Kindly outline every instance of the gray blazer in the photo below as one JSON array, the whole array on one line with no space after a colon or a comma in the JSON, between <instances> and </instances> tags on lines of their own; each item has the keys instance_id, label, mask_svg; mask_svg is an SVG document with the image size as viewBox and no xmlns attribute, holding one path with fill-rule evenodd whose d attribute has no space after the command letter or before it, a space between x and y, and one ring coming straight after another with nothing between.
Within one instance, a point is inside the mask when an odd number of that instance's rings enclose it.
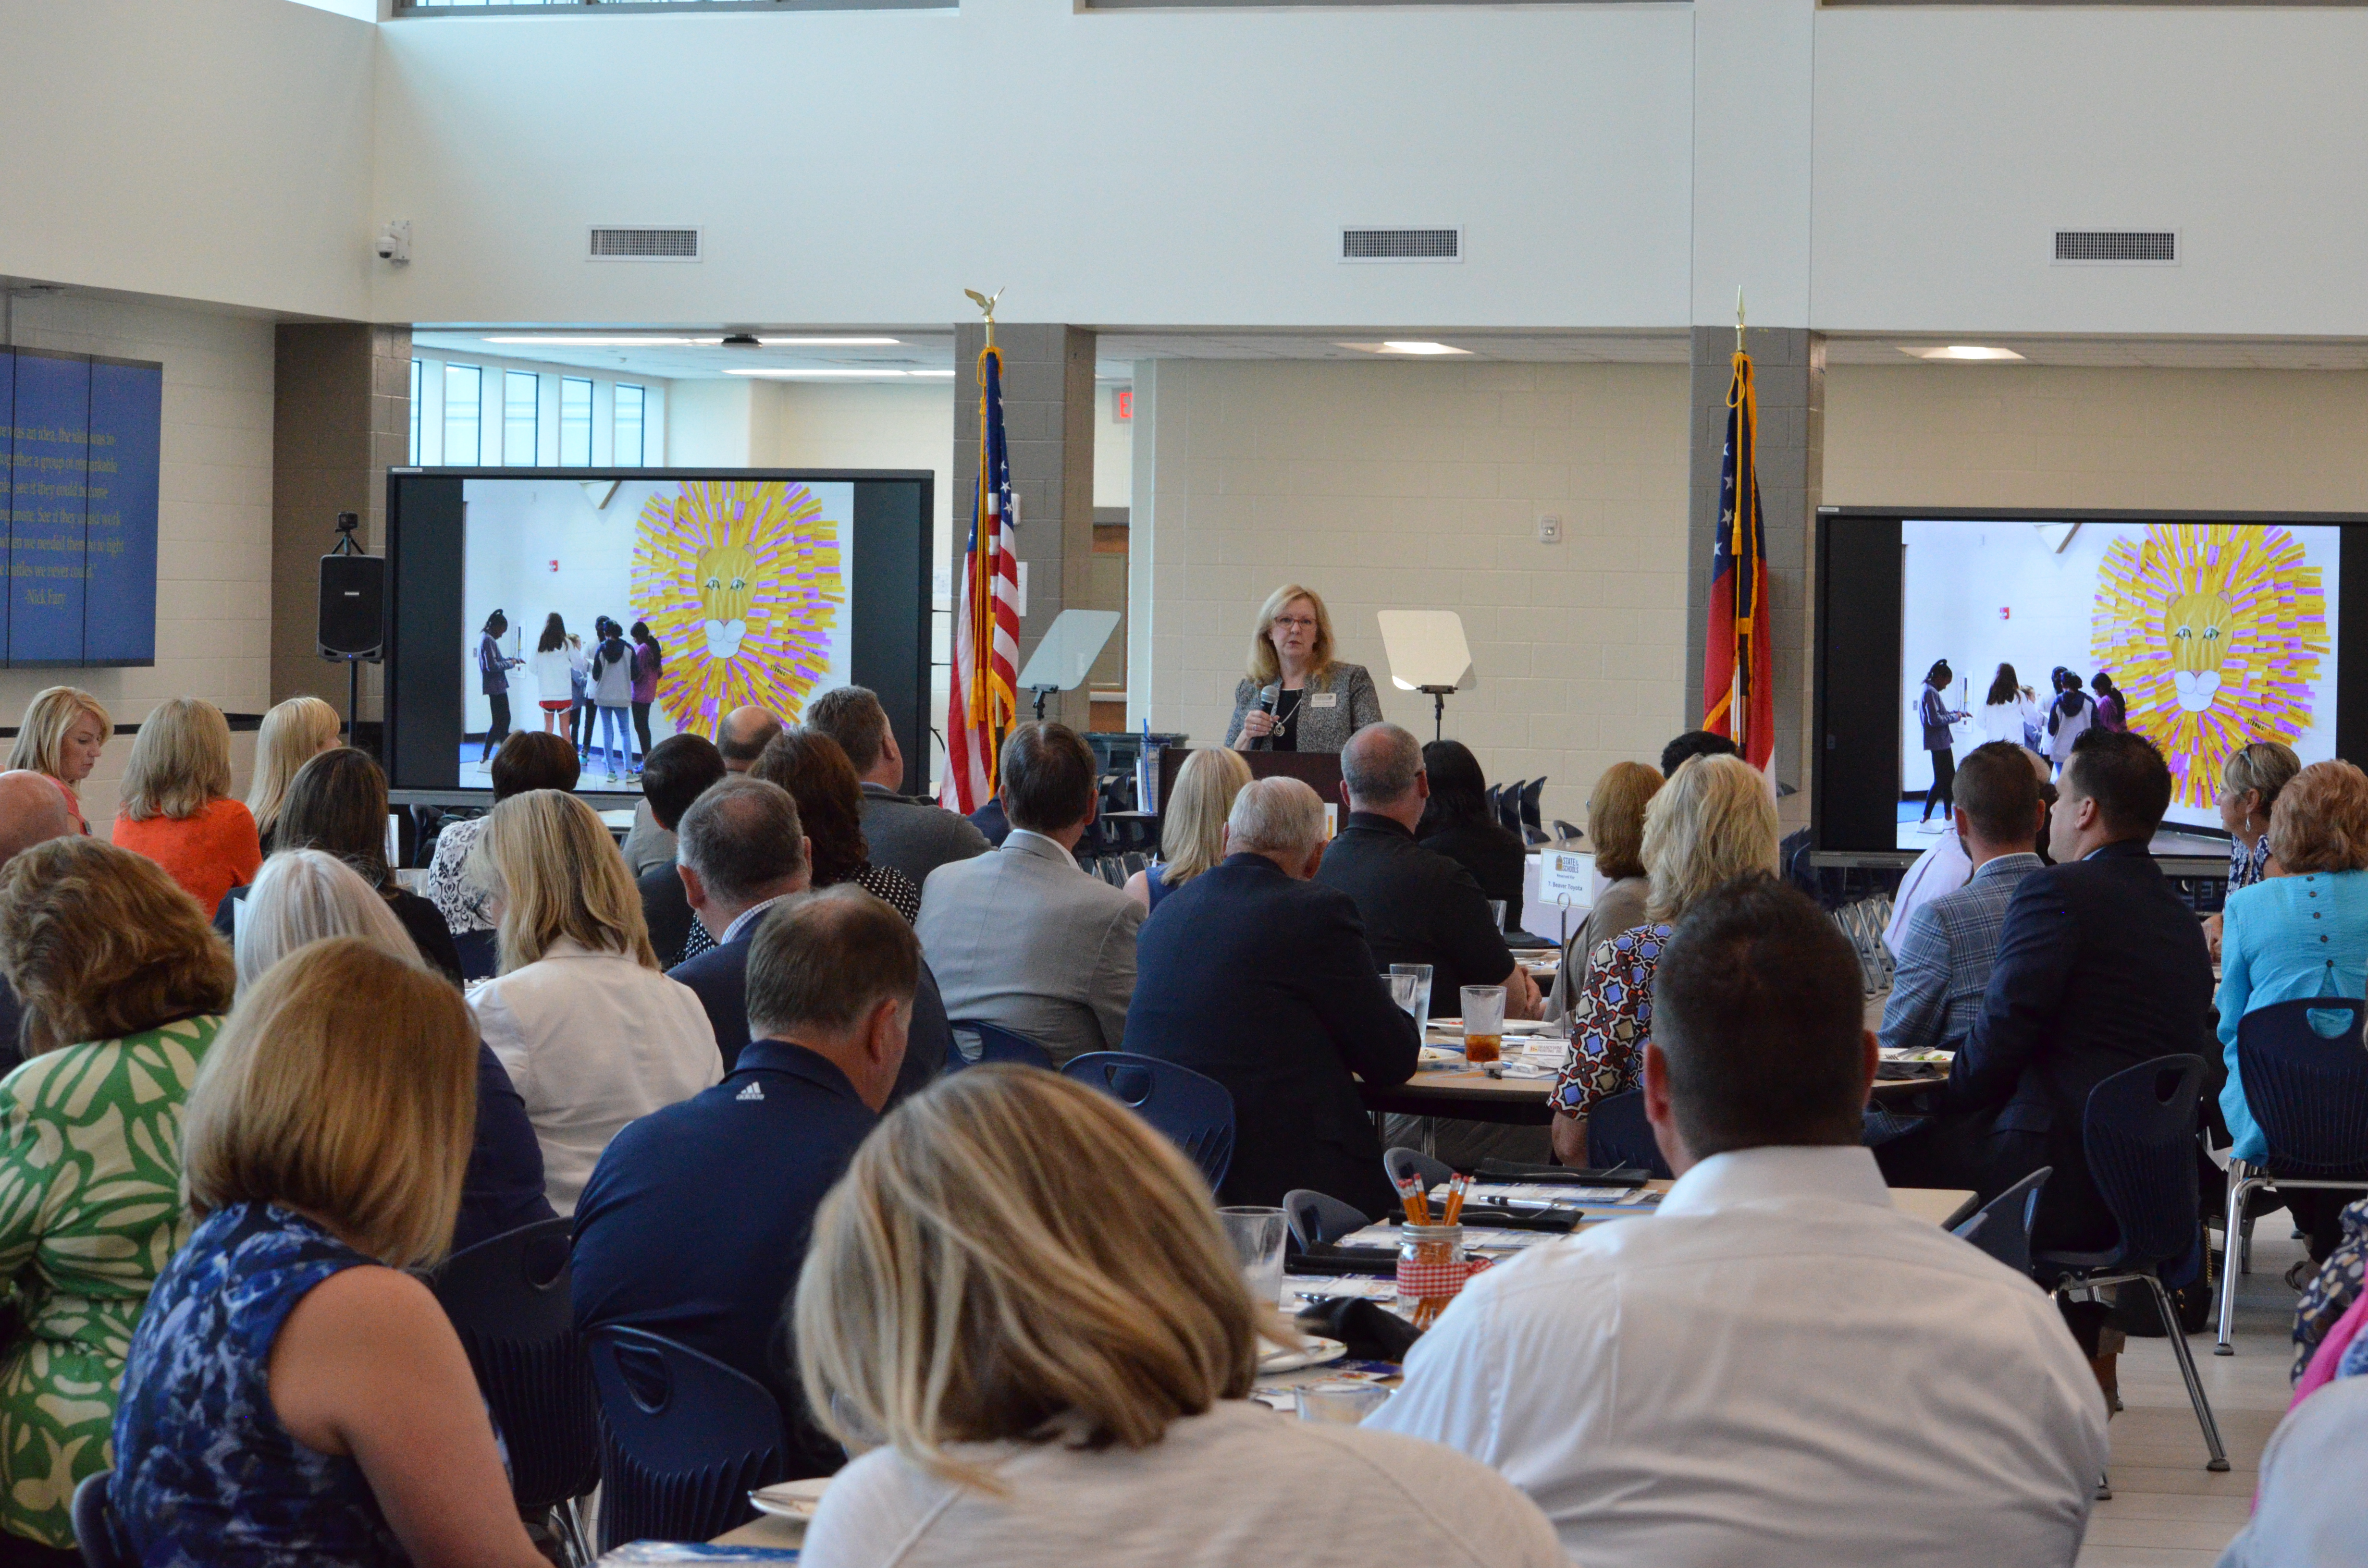
<instances>
[{"instance_id":1,"label":"gray blazer","mask_svg":"<svg viewBox=\"0 0 2368 1568\"><path fill-rule=\"evenodd\" d=\"M1035 834L1016 829L998 850L941 866L928 875L916 931L951 1020L985 1019L1013 1029L1044 1045L1057 1066L1087 1051L1121 1049L1136 971L1136 934L1145 912L1120 890L1076 867L1054 843Z\"/></svg>"},{"instance_id":2,"label":"gray blazer","mask_svg":"<svg viewBox=\"0 0 2368 1568\"><path fill-rule=\"evenodd\" d=\"M1301 752L1339 753L1356 730L1383 719L1377 690L1365 667L1357 665L1335 663L1321 677L1309 680L1296 722L1296 749ZM1258 703L1261 687L1246 677L1237 684L1234 711L1224 743L1230 747L1240 734L1246 713ZM1318 696L1330 696L1329 704L1317 702Z\"/></svg>"},{"instance_id":3,"label":"gray blazer","mask_svg":"<svg viewBox=\"0 0 2368 1568\"><path fill-rule=\"evenodd\" d=\"M938 867L986 853L992 847L983 834L965 817L928 801L916 801L869 782L863 784L860 822L872 864L895 868L921 889Z\"/></svg>"}]
</instances>

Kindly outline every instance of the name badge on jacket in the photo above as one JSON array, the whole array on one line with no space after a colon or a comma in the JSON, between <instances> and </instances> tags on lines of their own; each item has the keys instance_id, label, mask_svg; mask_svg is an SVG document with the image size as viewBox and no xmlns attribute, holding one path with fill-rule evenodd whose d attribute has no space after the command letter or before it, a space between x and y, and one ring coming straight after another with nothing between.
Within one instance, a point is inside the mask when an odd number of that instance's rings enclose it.
<instances>
[{"instance_id":1,"label":"name badge on jacket","mask_svg":"<svg viewBox=\"0 0 2368 1568\"><path fill-rule=\"evenodd\" d=\"M1314 693L1309 699L1309 707L1314 708L1335 708L1338 704L1338 694L1330 692Z\"/></svg>"}]
</instances>

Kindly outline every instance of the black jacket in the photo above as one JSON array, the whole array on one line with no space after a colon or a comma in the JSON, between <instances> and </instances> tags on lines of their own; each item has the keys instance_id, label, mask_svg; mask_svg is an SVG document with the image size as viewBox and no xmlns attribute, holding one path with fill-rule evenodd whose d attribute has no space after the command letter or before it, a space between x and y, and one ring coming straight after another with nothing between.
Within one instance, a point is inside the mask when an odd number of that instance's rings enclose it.
<instances>
[{"instance_id":1,"label":"black jacket","mask_svg":"<svg viewBox=\"0 0 2368 1568\"><path fill-rule=\"evenodd\" d=\"M1136 983L1125 1028L1126 1050L1183 1064L1224 1085L1235 1100L1236 1143L1220 1195L1226 1204L1276 1205L1295 1187L1321 1191L1378 1217L1389 1211L1395 1199L1381 1167L1381 1142L1350 1074L1381 1086L1401 1084L1414 1073L1420 1045L1413 1020L1392 1003L1351 901L1335 889L1293 880L1264 857L1241 853L1166 896L1136 937Z\"/></svg>"},{"instance_id":2,"label":"black jacket","mask_svg":"<svg viewBox=\"0 0 2368 1568\"><path fill-rule=\"evenodd\" d=\"M1506 902L1505 929L1511 930L1520 927L1528 857L1527 846L1520 839L1497 823L1465 821L1422 837L1419 846L1452 859L1471 872L1486 899Z\"/></svg>"},{"instance_id":3,"label":"black jacket","mask_svg":"<svg viewBox=\"0 0 2368 1568\"><path fill-rule=\"evenodd\" d=\"M637 885L650 939L661 965L669 968L682 961L693 917L676 863L671 859L637 878Z\"/></svg>"},{"instance_id":4,"label":"black jacket","mask_svg":"<svg viewBox=\"0 0 2368 1568\"><path fill-rule=\"evenodd\" d=\"M2081 1124L2089 1092L2104 1077L2142 1062L2179 1052L2212 1059L2217 1049L2210 1020L2214 977L2199 920L2174 894L2142 841L2106 845L2078 863L2045 868L2023 877L2008 909L1981 1011L1958 1049L1943 1099L1947 1109L1993 1114L1996 1131L2042 1135L2055 1171L2043 1195L2038 1224L2042 1245L2111 1246L2117 1231L2087 1171Z\"/></svg>"},{"instance_id":5,"label":"black jacket","mask_svg":"<svg viewBox=\"0 0 2368 1568\"><path fill-rule=\"evenodd\" d=\"M1327 849L1315 881L1350 895L1380 972L1395 963L1426 963L1433 968L1430 1014L1435 1017L1461 1015L1461 986L1503 983L1515 967L1510 950L1493 922L1480 883L1458 862L1422 846L1394 818L1353 812Z\"/></svg>"}]
</instances>

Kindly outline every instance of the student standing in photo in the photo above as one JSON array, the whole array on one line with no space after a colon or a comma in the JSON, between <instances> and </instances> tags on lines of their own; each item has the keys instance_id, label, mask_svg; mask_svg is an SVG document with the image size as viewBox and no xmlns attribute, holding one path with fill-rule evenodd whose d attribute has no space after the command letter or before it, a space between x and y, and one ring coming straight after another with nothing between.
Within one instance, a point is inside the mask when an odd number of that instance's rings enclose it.
<instances>
[{"instance_id":1,"label":"student standing in photo","mask_svg":"<svg viewBox=\"0 0 2368 1568\"><path fill-rule=\"evenodd\" d=\"M2011 664L2000 663L1987 695L1979 719L1986 742L2004 742L2020 746L2028 744L2037 713L2033 692L2021 685Z\"/></svg>"},{"instance_id":2,"label":"student standing in photo","mask_svg":"<svg viewBox=\"0 0 2368 1568\"><path fill-rule=\"evenodd\" d=\"M2105 728L2119 733L2127 732L2126 705L2123 696L2112 681L2108 672L2100 670L2092 675L2090 685L2095 694L2094 699L2097 711L2097 722Z\"/></svg>"},{"instance_id":3,"label":"student standing in photo","mask_svg":"<svg viewBox=\"0 0 2368 1568\"><path fill-rule=\"evenodd\" d=\"M483 694L488 699L492 715L485 734L479 762L486 763L510 730L507 671L523 662L504 654L497 640L509 630L505 613L496 608L484 625L477 654Z\"/></svg>"},{"instance_id":4,"label":"student standing in photo","mask_svg":"<svg viewBox=\"0 0 2368 1568\"><path fill-rule=\"evenodd\" d=\"M608 779L618 780L620 762L632 780L639 778L639 767L632 755L629 716L634 676L632 651L619 633L617 624L604 617L597 624L602 638L592 658L587 682L599 715L600 745L608 759Z\"/></svg>"},{"instance_id":5,"label":"student standing in photo","mask_svg":"<svg viewBox=\"0 0 2368 1568\"><path fill-rule=\"evenodd\" d=\"M631 696L632 724L640 744L639 757L646 759L652 745L649 713L664 667L662 649L645 622L637 620L631 629L633 649L633 673Z\"/></svg>"},{"instance_id":6,"label":"student standing in photo","mask_svg":"<svg viewBox=\"0 0 2368 1568\"><path fill-rule=\"evenodd\" d=\"M2080 676L2060 665L2053 671L2052 682L2055 694L2050 705L2046 727L2047 742L2045 749L2060 776L2078 739L2097 722L2097 708L2083 690Z\"/></svg>"},{"instance_id":7,"label":"student standing in photo","mask_svg":"<svg viewBox=\"0 0 2368 1568\"><path fill-rule=\"evenodd\" d=\"M1927 674L1918 702L1923 747L1930 754L1932 781L1927 791L1919 824L1923 831L1940 832L1949 824L1946 812L1954 779L1952 724L1969 715L1950 708L1943 694L1954 674L1945 659L1936 661ZM1943 808L1943 821L1936 826L1930 820L1936 805Z\"/></svg>"},{"instance_id":8,"label":"student standing in photo","mask_svg":"<svg viewBox=\"0 0 2368 1568\"><path fill-rule=\"evenodd\" d=\"M575 699L569 638L561 615L555 611L549 613L532 662L545 733L557 733L564 715L571 725Z\"/></svg>"}]
</instances>

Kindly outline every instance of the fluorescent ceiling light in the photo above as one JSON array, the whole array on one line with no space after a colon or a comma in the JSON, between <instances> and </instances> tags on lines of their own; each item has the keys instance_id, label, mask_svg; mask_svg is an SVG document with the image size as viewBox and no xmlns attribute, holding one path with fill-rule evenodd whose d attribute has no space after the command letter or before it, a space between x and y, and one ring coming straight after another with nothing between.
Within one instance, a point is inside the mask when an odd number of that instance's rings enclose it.
<instances>
[{"instance_id":1,"label":"fluorescent ceiling light","mask_svg":"<svg viewBox=\"0 0 2368 1568\"><path fill-rule=\"evenodd\" d=\"M1344 342L1338 346L1371 353L1432 356L1469 355L1472 351L1429 340L1388 340L1379 343Z\"/></svg>"},{"instance_id":2,"label":"fluorescent ceiling light","mask_svg":"<svg viewBox=\"0 0 2368 1568\"><path fill-rule=\"evenodd\" d=\"M901 369L878 368L731 368L724 372L729 375L770 378L898 378L925 372L908 372Z\"/></svg>"},{"instance_id":3,"label":"fluorescent ceiling light","mask_svg":"<svg viewBox=\"0 0 2368 1568\"><path fill-rule=\"evenodd\" d=\"M866 346L893 346L902 341L889 336L775 336L759 335L758 342L766 346L850 347Z\"/></svg>"},{"instance_id":4,"label":"fluorescent ceiling light","mask_svg":"<svg viewBox=\"0 0 2368 1568\"><path fill-rule=\"evenodd\" d=\"M2020 361L2025 358L2019 353L2004 347L1964 345L1941 347L1901 347L1901 352L1928 360L1967 361Z\"/></svg>"},{"instance_id":5,"label":"fluorescent ceiling light","mask_svg":"<svg viewBox=\"0 0 2368 1568\"><path fill-rule=\"evenodd\" d=\"M537 335L491 335L482 339L484 343L500 345L564 347L668 347L721 342L715 338L700 339L683 336L615 336Z\"/></svg>"},{"instance_id":6,"label":"fluorescent ceiling light","mask_svg":"<svg viewBox=\"0 0 2368 1568\"><path fill-rule=\"evenodd\" d=\"M952 379L956 373L951 369L920 369L907 372L910 376L918 378Z\"/></svg>"}]
</instances>

